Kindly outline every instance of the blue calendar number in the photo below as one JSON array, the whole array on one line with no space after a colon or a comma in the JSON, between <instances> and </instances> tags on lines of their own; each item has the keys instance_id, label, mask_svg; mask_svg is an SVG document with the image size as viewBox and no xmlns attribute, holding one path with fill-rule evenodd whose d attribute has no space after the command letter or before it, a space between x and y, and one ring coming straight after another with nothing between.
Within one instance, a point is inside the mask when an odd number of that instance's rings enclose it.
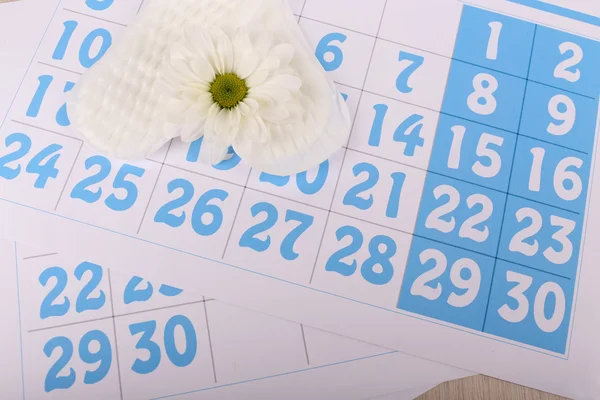
<instances>
[{"instance_id":1,"label":"blue calendar number","mask_svg":"<svg viewBox=\"0 0 600 400\"><path fill-rule=\"evenodd\" d=\"M133 276L126 286L124 292L124 304L130 304L136 302L146 302L150 300L154 293L154 288L151 282L146 282L145 288L140 288L140 286L144 281L143 277ZM177 296L183 292L183 290L163 284L159 288L159 293L164 296L169 297L173 297Z\"/></svg>"},{"instance_id":2,"label":"blue calendar number","mask_svg":"<svg viewBox=\"0 0 600 400\"><path fill-rule=\"evenodd\" d=\"M531 65L530 78L535 81L597 99L600 89L600 76L597 71L600 60L600 43L596 41L538 25L534 46Z\"/></svg>"},{"instance_id":3,"label":"blue calendar number","mask_svg":"<svg viewBox=\"0 0 600 400\"><path fill-rule=\"evenodd\" d=\"M527 76L534 37L535 25L525 21L469 6L464 6L454 52L454 58L466 62L524 78Z\"/></svg>"},{"instance_id":4,"label":"blue calendar number","mask_svg":"<svg viewBox=\"0 0 600 400\"><path fill-rule=\"evenodd\" d=\"M126 194L124 198L119 198L113 193L108 196L105 201L106 206L115 211L125 211L131 208L135 203L138 197L138 189L135 183L131 180L130 176L142 178L146 170L142 168L128 164L123 164L117 173L112 184L113 188L117 190L124 190ZM95 167L99 167L97 172L75 185L71 193L71 198L78 199L90 204L96 203L101 198L103 191L101 187L96 190L90 190L89 188L104 181L110 174L112 167L111 162L106 158L102 156L92 156L85 161L85 169L89 170Z\"/></svg>"},{"instance_id":5,"label":"blue calendar number","mask_svg":"<svg viewBox=\"0 0 600 400\"><path fill-rule=\"evenodd\" d=\"M51 144L43 149L32 157L25 168L25 172L30 174L39 175L34 183L34 187L38 189L45 188L49 180L57 178L59 171L55 166L61 155L60 151L64 147L57 144ZM5 144L7 149L15 144L16 149L0 158L0 177L11 181L20 175L22 168L22 164L17 164L13 166L8 165L23 158L30 152L32 145L31 139L26 134L20 133L13 133L5 138Z\"/></svg>"},{"instance_id":6,"label":"blue calendar number","mask_svg":"<svg viewBox=\"0 0 600 400\"><path fill-rule=\"evenodd\" d=\"M43 75L38 78L38 87L30 103L26 112L26 117L35 118L38 116L49 88L54 81L54 77L50 75ZM65 102L57 112L55 118L56 123L60 126L65 127L70 125L70 121L67 112L67 107ZM68 93L75 87L75 82L67 81L63 89L63 93Z\"/></svg>"},{"instance_id":7,"label":"blue calendar number","mask_svg":"<svg viewBox=\"0 0 600 400\"><path fill-rule=\"evenodd\" d=\"M441 115L429 167L431 171L498 190L507 191L516 138L514 134L446 115Z\"/></svg>"},{"instance_id":8,"label":"blue calendar number","mask_svg":"<svg viewBox=\"0 0 600 400\"><path fill-rule=\"evenodd\" d=\"M329 161L327 160L319 165L315 178L310 182L306 171L300 173L295 176L297 189L305 195L313 195L319 192L324 186L329 175ZM260 182L266 182L278 187L285 187L290 181L290 176L278 176L262 172L259 178Z\"/></svg>"},{"instance_id":9,"label":"blue calendar number","mask_svg":"<svg viewBox=\"0 0 600 400\"><path fill-rule=\"evenodd\" d=\"M97 11L103 11L109 8L114 2L114 0L86 0L85 4L91 9Z\"/></svg>"},{"instance_id":10,"label":"blue calendar number","mask_svg":"<svg viewBox=\"0 0 600 400\"><path fill-rule=\"evenodd\" d=\"M244 232L241 237L238 246L250 248L258 252L263 252L269 249L271 242L271 237L268 233L264 240L257 237L257 235L264 233L275 226L278 221L278 209L270 203L260 202L251 207L251 213L254 218L263 213L266 217L265 220L253 226ZM292 221L300 223L289 232L283 240L280 247L280 254L285 260L292 261L297 259L299 255L294 249L296 242L312 225L315 217L292 210L286 210L285 223Z\"/></svg>"},{"instance_id":11,"label":"blue calendar number","mask_svg":"<svg viewBox=\"0 0 600 400\"><path fill-rule=\"evenodd\" d=\"M519 137L513 169L514 173L511 182L510 193L551 205L573 211L584 211L587 195L587 186L589 179L590 164L588 155L580 153L549 144L544 143L524 137Z\"/></svg>"},{"instance_id":12,"label":"blue calendar number","mask_svg":"<svg viewBox=\"0 0 600 400\"><path fill-rule=\"evenodd\" d=\"M186 317L182 315L175 315L168 320L164 329L164 348L168 359L177 367L185 367L192 363L196 355L197 349L197 340L195 328L190 320ZM132 365L131 370L139 374L148 374L156 370L161 362L162 356L162 352L159 344L152 340L157 328L157 324L155 320L143 322L129 325L130 334L133 336L142 333L135 348L145 350L148 354L145 359L137 358ZM175 338L175 328L179 326L183 329L185 340L185 348L183 352L179 352Z\"/></svg>"},{"instance_id":13,"label":"blue calendar number","mask_svg":"<svg viewBox=\"0 0 600 400\"><path fill-rule=\"evenodd\" d=\"M380 179L380 174L378 168L367 162L355 165L352 170L355 177L364 176L366 179L352 187L346 194L343 199L343 204L349 206L362 210L368 210L373 206L374 200L373 194L369 194L365 197L365 193L371 190L376 186ZM406 177L406 173L396 172L391 174L392 184L385 213L387 218L397 218L400 207L400 199L403 187Z\"/></svg>"},{"instance_id":14,"label":"blue calendar number","mask_svg":"<svg viewBox=\"0 0 600 400\"><path fill-rule=\"evenodd\" d=\"M47 269L42 272L39 277L40 284L44 287L50 285L51 279L55 282L52 288L41 303L40 312L40 319L46 319L52 317L57 317L66 315L70 308L70 300L64 295L61 302L57 301L67 286L68 282L68 274L63 268L55 266ZM106 298L104 291L100 290L96 297L91 296L97 289L101 282L103 277L103 269L98 265L87 262L83 262L77 266L74 272L75 277L78 281L82 281L86 275L89 279L82 289L77 297L75 305L75 309L78 314L87 311L97 310L105 306Z\"/></svg>"},{"instance_id":15,"label":"blue calendar number","mask_svg":"<svg viewBox=\"0 0 600 400\"><path fill-rule=\"evenodd\" d=\"M83 384L94 384L99 382L106 377L110 369L112 362L112 350L110 342L106 334L98 330L94 330L83 335L79 343L78 350L79 356L82 361L87 364L94 364L99 363L98 367L94 370L87 370L84 375ZM59 336L52 339L46 343L43 350L46 356L50 358L56 349L61 349L61 354L53 366L49 369L44 382L44 388L47 393L58 389L67 389L73 386L76 380L76 371L71 367L69 367L69 372L66 376L61 373L71 360L73 356L74 350L72 341L68 338L63 336ZM90 345L96 341L98 350L93 353L90 349Z\"/></svg>"},{"instance_id":16,"label":"blue calendar number","mask_svg":"<svg viewBox=\"0 0 600 400\"><path fill-rule=\"evenodd\" d=\"M581 216L576 214L510 196L507 206L504 221L504 225L499 254L501 258L524 265L531 266L544 271L574 279L576 274L582 227Z\"/></svg>"},{"instance_id":17,"label":"blue calendar number","mask_svg":"<svg viewBox=\"0 0 600 400\"><path fill-rule=\"evenodd\" d=\"M331 43L334 42L338 42L342 44L347 40L347 36L341 33L329 33L322 38L316 48L316 57L326 71L333 71L338 69L343 64L344 56L342 49L338 46Z\"/></svg>"},{"instance_id":18,"label":"blue calendar number","mask_svg":"<svg viewBox=\"0 0 600 400\"><path fill-rule=\"evenodd\" d=\"M494 259L473 253L468 252L420 238L414 238L409 258L399 301L398 308L479 330L483 329L483 323L489 290L493 271Z\"/></svg>"},{"instance_id":19,"label":"blue calendar number","mask_svg":"<svg viewBox=\"0 0 600 400\"><path fill-rule=\"evenodd\" d=\"M393 135L393 141L399 143L404 143L402 150L402 155L411 157L415 155L415 149L424 147L424 138L420 135L423 127L423 116L418 114L413 114L407 118L398 126ZM378 104L374 106L375 115L368 141L369 146L374 147L379 147L381 143L382 133L384 121L389 108L386 104Z\"/></svg>"},{"instance_id":20,"label":"blue calendar number","mask_svg":"<svg viewBox=\"0 0 600 400\"><path fill-rule=\"evenodd\" d=\"M596 120L598 108L598 101L593 99L560 90L533 82L529 82L527 87L520 133L538 139L586 153L590 153L593 147L596 125Z\"/></svg>"},{"instance_id":21,"label":"blue calendar number","mask_svg":"<svg viewBox=\"0 0 600 400\"><path fill-rule=\"evenodd\" d=\"M409 85L409 80L418 69L422 66L424 62L424 58L418 55L402 51L399 51L399 61L402 65L402 70L398 76L396 82L396 87L399 92L405 94L413 92L413 87Z\"/></svg>"},{"instance_id":22,"label":"blue calendar number","mask_svg":"<svg viewBox=\"0 0 600 400\"><path fill-rule=\"evenodd\" d=\"M489 190L469 184L430 174L427 178L422 201L418 217L415 233L428 238L461 247L475 250L493 256L496 252L505 200L505 194Z\"/></svg>"},{"instance_id":23,"label":"blue calendar number","mask_svg":"<svg viewBox=\"0 0 600 400\"><path fill-rule=\"evenodd\" d=\"M241 163L241 159L235 152L231 146L228 150L226 159L222 161L218 164L211 167L215 169L221 171L228 171L233 169ZM186 157L186 161L192 163L196 163L199 159L203 141L205 137L201 137L195 141L190 144Z\"/></svg>"},{"instance_id":24,"label":"blue calendar number","mask_svg":"<svg viewBox=\"0 0 600 400\"><path fill-rule=\"evenodd\" d=\"M469 120L516 133L518 129L525 88L525 80L520 78L454 60L451 65L443 106L445 113Z\"/></svg>"},{"instance_id":25,"label":"blue calendar number","mask_svg":"<svg viewBox=\"0 0 600 400\"><path fill-rule=\"evenodd\" d=\"M218 205L209 203L216 200L223 202L228 198L229 193L220 189L213 189L206 192L200 196L195 205L190 219L193 230L200 236L210 236L215 234L221 228L224 216L221 209ZM184 179L176 179L168 183L167 187L169 194L177 190L181 190L181 195L163 206L158 210L153 220L158 223L163 223L174 228L182 226L187 217L186 211L182 211L178 214L173 213L178 209L186 205L192 201L195 190L193 185L188 181ZM210 222L204 223L205 216L210 216Z\"/></svg>"},{"instance_id":26,"label":"blue calendar number","mask_svg":"<svg viewBox=\"0 0 600 400\"><path fill-rule=\"evenodd\" d=\"M498 260L490 301L488 314L484 331L496 335L560 353L565 353L574 286L573 281Z\"/></svg>"},{"instance_id":27,"label":"blue calendar number","mask_svg":"<svg viewBox=\"0 0 600 400\"><path fill-rule=\"evenodd\" d=\"M97 28L89 33L84 39L79 50L79 63L85 68L89 68L95 64L106 52L112 44L112 37L109 31L103 28ZM64 22L64 31L52 55L52 59L57 60L63 60L72 37L78 26L78 22L73 20ZM100 43L101 43L95 56L91 54L92 48L99 39Z\"/></svg>"},{"instance_id":28,"label":"blue calendar number","mask_svg":"<svg viewBox=\"0 0 600 400\"><path fill-rule=\"evenodd\" d=\"M391 259L397 252L397 245L393 239L384 235L376 235L368 244L369 257L361 264L361 274L364 279L371 284L380 286L388 283L392 280L394 273L394 268ZM350 263L342 261L346 258L350 257L357 253L362 247L364 242L364 236L360 230L352 226L343 226L336 231L336 237L339 243L349 236L351 241L349 245L335 252L328 260L325 266L326 271L334 272L346 277L353 276L358 267L358 261L354 258Z\"/></svg>"}]
</instances>

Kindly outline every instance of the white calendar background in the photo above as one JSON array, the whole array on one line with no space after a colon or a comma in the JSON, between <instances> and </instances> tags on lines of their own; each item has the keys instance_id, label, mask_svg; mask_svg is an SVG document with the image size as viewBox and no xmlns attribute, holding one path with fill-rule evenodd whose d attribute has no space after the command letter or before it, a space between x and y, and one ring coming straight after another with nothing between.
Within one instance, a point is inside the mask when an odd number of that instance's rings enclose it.
<instances>
[{"instance_id":1,"label":"white calendar background","mask_svg":"<svg viewBox=\"0 0 600 400\"><path fill-rule=\"evenodd\" d=\"M105 159L83 145L70 128L63 101L82 73L100 59L141 6L135 2L62 0L16 93L0 133L4 141L0 186L2 229L7 237L82 257L91 256L114 269L184 281L197 276L199 292L247 307L373 343L570 396L584 397L596 392L596 350L584 340L598 325L593 286L598 271L585 266L595 253L584 238L594 234L597 211L592 200L598 108L600 27L597 8L570 10L545 1L525 0L476 1L474 5L442 0L414 1L296 1L291 5L318 58L347 99L354 122L349 144L316 170L285 179L248 170L235 156L215 169L196 163L201 140L189 146L175 141L145 162L134 164Z\"/></svg>"},{"instance_id":2,"label":"white calendar background","mask_svg":"<svg viewBox=\"0 0 600 400\"><path fill-rule=\"evenodd\" d=\"M300 325L248 311L205 297L193 290L193 282L186 283L192 290L185 290L113 272L100 265L34 249L7 241L0 241L0 264L2 268L2 316L3 359L1 365L3 394L9 398L120 398L124 399L175 398L329 398L364 399L394 393L394 399L411 399L438 382L465 376L466 372Z\"/></svg>"}]
</instances>

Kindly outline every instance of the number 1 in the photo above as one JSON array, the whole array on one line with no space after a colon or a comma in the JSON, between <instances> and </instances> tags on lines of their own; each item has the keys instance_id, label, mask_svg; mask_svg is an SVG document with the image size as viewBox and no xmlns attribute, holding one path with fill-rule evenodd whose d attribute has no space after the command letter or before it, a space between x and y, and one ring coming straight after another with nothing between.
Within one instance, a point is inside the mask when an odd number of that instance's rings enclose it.
<instances>
[{"instance_id":1,"label":"number 1","mask_svg":"<svg viewBox=\"0 0 600 400\"><path fill-rule=\"evenodd\" d=\"M488 24L491 30L489 38L488 43L486 54L486 58L490 60L497 60L499 43L500 36L503 25L501 22L494 21Z\"/></svg>"}]
</instances>

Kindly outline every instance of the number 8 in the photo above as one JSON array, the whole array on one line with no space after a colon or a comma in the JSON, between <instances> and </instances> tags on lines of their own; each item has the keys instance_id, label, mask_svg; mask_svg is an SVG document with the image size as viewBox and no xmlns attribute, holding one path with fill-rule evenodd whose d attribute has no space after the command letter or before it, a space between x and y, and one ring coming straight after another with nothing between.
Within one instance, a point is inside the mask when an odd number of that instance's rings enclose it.
<instances>
[{"instance_id":1,"label":"number 8","mask_svg":"<svg viewBox=\"0 0 600 400\"><path fill-rule=\"evenodd\" d=\"M470 109L474 112L481 115L489 115L495 112L497 105L497 101L493 95L498 88L498 82L494 76L486 73L480 73L473 78L473 87L475 90L468 98L467 103ZM479 100L484 100L483 105ZM485 82L486 86L483 86Z\"/></svg>"}]
</instances>

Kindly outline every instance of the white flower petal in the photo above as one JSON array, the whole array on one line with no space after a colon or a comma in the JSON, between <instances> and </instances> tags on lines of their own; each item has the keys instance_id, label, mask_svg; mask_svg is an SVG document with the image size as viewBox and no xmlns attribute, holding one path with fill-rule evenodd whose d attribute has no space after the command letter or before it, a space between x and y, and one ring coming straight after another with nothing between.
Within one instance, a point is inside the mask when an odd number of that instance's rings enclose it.
<instances>
[{"instance_id":1,"label":"white flower petal","mask_svg":"<svg viewBox=\"0 0 600 400\"><path fill-rule=\"evenodd\" d=\"M253 46L247 34L244 30L238 30L233 41L234 63L234 71L240 78L245 79L255 71L259 63L259 55L253 50Z\"/></svg>"},{"instance_id":2,"label":"white flower petal","mask_svg":"<svg viewBox=\"0 0 600 400\"><path fill-rule=\"evenodd\" d=\"M218 73L221 74L231 73L233 71L234 59L232 43L230 39L221 29L213 28L211 32L214 41L215 51L215 67Z\"/></svg>"},{"instance_id":3,"label":"white flower petal","mask_svg":"<svg viewBox=\"0 0 600 400\"><path fill-rule=\"evenodd\" d=\"M188 123L182 126L181 133L180 131L181 140L186 143L190 143L194 141L203 136L204 124L205 120L203 118L202 120L194 123Z\"/></svg>"},{"instance_id":4,"label":"white flower petal","mask_svg":"<svg viewBox=\"0 0 600 400\"><path fill-rule=\"evenodd\" d=\"M202 144L199 158L202 163L212 165L216 165L225 160L227 156L230 144L225 141L221 140L216 140L210 141L205 138Z\"/></svg>"}]
</instances>

